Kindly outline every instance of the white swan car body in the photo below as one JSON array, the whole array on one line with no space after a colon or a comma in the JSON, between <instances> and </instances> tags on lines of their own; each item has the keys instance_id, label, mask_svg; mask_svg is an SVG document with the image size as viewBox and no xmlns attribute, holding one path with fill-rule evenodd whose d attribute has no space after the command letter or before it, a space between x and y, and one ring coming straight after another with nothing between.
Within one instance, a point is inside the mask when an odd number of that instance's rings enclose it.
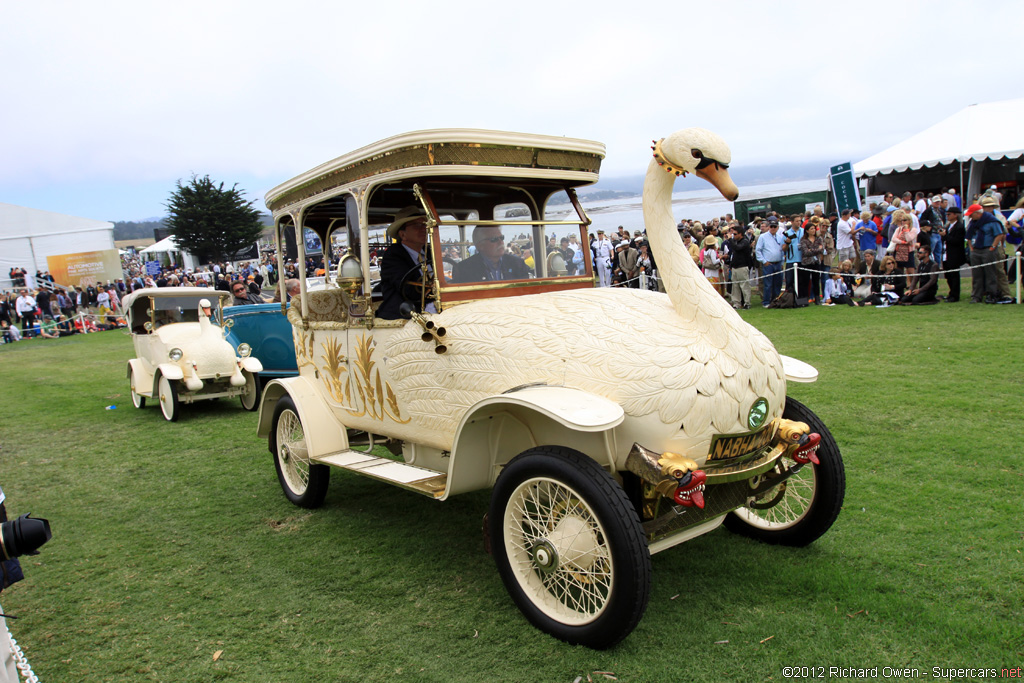
<instances>
[{"instance_id":1,"label":"white swan car body","mask_svg":"<svg viewBox=\"0 0 1024 683\"><path fill-rule=\"evenodd\" d=\"M303 292L289 308L300 376L271 382L263 395L258 432L267 438L284 492L296 504L312 508L323 503L332 466L443 500L454 494L494 487L488 527L491 548L508 591L531 622L559 639L605 648L629 634L645 610L651 554L728 523L731 529L778 543L807 544L830 527L842 501L844 476L836 443L813 413L786 396L787 380L814 381L813 367L781 357L766 337L743 320L710 286L681 244L670 207L674 177L693 171L732 200L737 190L728 177L729 148L708 130L688 129L657 143L643 194L647 235L667 293L625 288L596 288L587 220L574 189L595 182L605 149L600 143L566 138L475 130L436 130L399 135L333 160L271 190L266 197L281 244L295 244L300 265L304 240L285 236L312 229L326 245L340 229L353 249L339 264L338 287L311 292L302 271ZM369 236L412 205L427 217L426 257L413 270L422 284L407 295L411 319L380 319L380 300L371 290ZM506 245L503 258L524 260L517 280L467 279L481 227ZM581 259L554 248L565 238L576 242Z\"/></svg>"}]
</instances>

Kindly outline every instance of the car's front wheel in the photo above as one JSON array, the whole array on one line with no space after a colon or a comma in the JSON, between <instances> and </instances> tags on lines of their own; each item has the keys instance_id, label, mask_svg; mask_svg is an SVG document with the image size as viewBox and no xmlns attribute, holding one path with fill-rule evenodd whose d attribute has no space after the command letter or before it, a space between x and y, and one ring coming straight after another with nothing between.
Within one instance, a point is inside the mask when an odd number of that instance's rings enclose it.
<instances>
[{"instance_id":1,"label":"car's front wheel","mask_svg":"<svg viewBox=\"0 0 1024 683\"><path fill-rule=\"evenodd\" d=\"M614 646L632 631L645 611L650 589L650 557L636 512L620 486L598 463L581 453L564 447L541 447L528 450L510 461L504 468L493 491L488 518L491 545L499 573L514 602L534 626L564 641L600 649Z\"/></svg>"},{"instance_id":2,"label":"car's front wheel","mask_svg":"<svg viewBox=\"0 0 1024 683\"><path fill-rule=\"evenodd\" d=\"M821 437L817 455L820 465L804 464L800 470L777 486L760 495L749 507L740 508L726 517L725 526L731 531L769 543L801 547L809 544L825 533L833 524L841 509L845 493L845 471L839 448L827 427L811 410L795 399L787 398L783 418L804 422Z\"/></svg>"},{"instance_id":3,"label":"car's front wheel","mask_svg":"<svg viewBox=\"0 0 1024 683\"><path fill-rule=\"evenodd\" d=\"M292 398L286 395L279 399L274 410L271 447L274 453L275 466L280 484L286 497L295 505L307 508L318 508L324 501L328 488L330 472L329 466L311 463L302 423Z\"/></svg>"},{"instance_id":4,"label":"car's front wheel","mask_svg":"<svg viewBox=\"0 0 1024 683\"><path fill-rule=\"evenodd\" d=\"M162 413L164 417L167 421L174 422L178 420L180 411L178 397L176 382L167 379L165 376L161 375L158 382L158 396Z\"/></svg>"},{"instance_id":5,"label":"car's front wheel","mask_svg":"<svg viewBox=\"0 0 1024 683\"><path fill-rule=\"evenodd\" d=\"M240 396L240 401L243 408L248 411L253 411L257 409L259 404L260 390L260 384L259 377L253 373L247 371L243 371L243 375L246 381L243 392Z\"/></svg>"}]
</instances>

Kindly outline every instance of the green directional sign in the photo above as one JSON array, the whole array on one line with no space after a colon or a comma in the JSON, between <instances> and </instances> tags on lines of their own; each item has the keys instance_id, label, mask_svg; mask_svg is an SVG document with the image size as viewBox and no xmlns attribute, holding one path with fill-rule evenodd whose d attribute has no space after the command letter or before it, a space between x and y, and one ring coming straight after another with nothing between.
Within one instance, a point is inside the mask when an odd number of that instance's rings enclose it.
<instances>
[{"instance_id":1,"label":"green directional sign","mask_svg":"<svg viewBox=\"0 0 1024 683\"><path fill-rule=\"evenodd\" d=\"M852 162L847 162L830 168L830 181L837 209L840 213L847 208L859 213L861 208L860 197L852 170Z\"/></svg>"}]
</instances>

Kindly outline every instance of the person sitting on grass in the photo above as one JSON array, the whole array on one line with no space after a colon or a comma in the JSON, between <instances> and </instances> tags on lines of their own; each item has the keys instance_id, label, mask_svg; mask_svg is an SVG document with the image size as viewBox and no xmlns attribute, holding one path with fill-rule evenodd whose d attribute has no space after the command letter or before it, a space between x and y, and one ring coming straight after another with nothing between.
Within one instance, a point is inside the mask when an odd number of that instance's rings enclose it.
<instances>
[{"instance_id":1,"label":"person sitting on grass","mask_svg":"<svg viewBox=\"0 0 1024 683\"><path fill-rule=\"evenodd\" d=\"M869 277L864 278L858 278L856 282L856 287L854 291L854 295L863 299L867 298L871 294L878 291L876 284L877 282L877 276L881 276L881 263L876 257L876 251L873 249L867 249L862 252L862 259L856 271L858 275Z\"/></svg>"},{"instance_id":2,"label":"person sitting on grass","mask_svg":"<svg viewBox=\"0 0 1024 683\"><path fill-rule=\"evenodd\" d=\"M938 286L938 265L931 258L931 247L921 242L917 249L918 266L913 285L899 301L900 305L927 305L939 303L936 297Z\"/></svg>"},{"instance_id":3,"label":"person sitting on grass","mask_svg":"<svg viewBox=\"0 0 1024 683\"><path fill-rule=\"evenodd\" d=\"M850 296L845 282L842 278L841 274L836 268L830 269L829 279L825 284L824 299L826 305L846 304L852 306L856 305Z\"/></svg>"},{"instance_id":4,"label":"person sitting on grass","mask_svg":"<svg viewBox=\"0 0 1024 683\"><path fill-rule=\"evenodd\" d=\"M50 319L40 325L40 336L44 338L51 339L73 335L75 333L68 320L62 314L57 321Z\"/></svg>"},{"instance_id":5,"label":"person sitting on grass","mask_svg":"<svg viewBox=\"0 0 1024 683\"><path fill-rule=\"evenodd\" d=\"M874 292L857 304L861 306L878 306L885 307L896 303L903 296L905 279L903 274L898 269L895 258L891 255L886 255L882 260L882 276L873 279Z\"/></svg>"}]
</instances>

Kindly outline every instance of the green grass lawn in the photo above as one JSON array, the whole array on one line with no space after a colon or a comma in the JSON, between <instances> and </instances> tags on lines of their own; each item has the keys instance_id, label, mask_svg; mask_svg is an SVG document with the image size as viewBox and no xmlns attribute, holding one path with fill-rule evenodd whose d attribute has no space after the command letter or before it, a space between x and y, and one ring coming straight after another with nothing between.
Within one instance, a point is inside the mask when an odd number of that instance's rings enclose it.
<instances>
[{"instance_id":1,"label":"green grass lawn","mask_svg":"<svg viewBox=\"0 0 1024 683\"><path fill-rule=\"evenodd\" d=\"M1024 457L1018 412L1024 392L1019 346L1024 338L1024 307L959 304L875 310L841 307L743 313L785 353L815 365L822 375L815 385L790 385L790 393L820 414L837 438L848 469L845 506L832 530L807 549L771 547L719 530L653 557L652 597L645 616L631 636L611 651L597 652L564 644L530 627L509 599L483 546L481 528L489 493L468 494L443 503L336 470L324 508L311 512L290 505L279 489L266 443L255 436L255 417L230 399L185 406L179 423L165 423L156 407L132 409L124 368L132 353L130 337L116 331L57 340L33 340L0 347L0 479L12 516L28 511L51 520L55 536L39 556L22 559L27 579L0 594L9 625L42 681L540 681L609 680L598 672L610 672L620 681L781 681L784 666L1015 667L1024 663Z\"/></svg>"}]
</instances>

